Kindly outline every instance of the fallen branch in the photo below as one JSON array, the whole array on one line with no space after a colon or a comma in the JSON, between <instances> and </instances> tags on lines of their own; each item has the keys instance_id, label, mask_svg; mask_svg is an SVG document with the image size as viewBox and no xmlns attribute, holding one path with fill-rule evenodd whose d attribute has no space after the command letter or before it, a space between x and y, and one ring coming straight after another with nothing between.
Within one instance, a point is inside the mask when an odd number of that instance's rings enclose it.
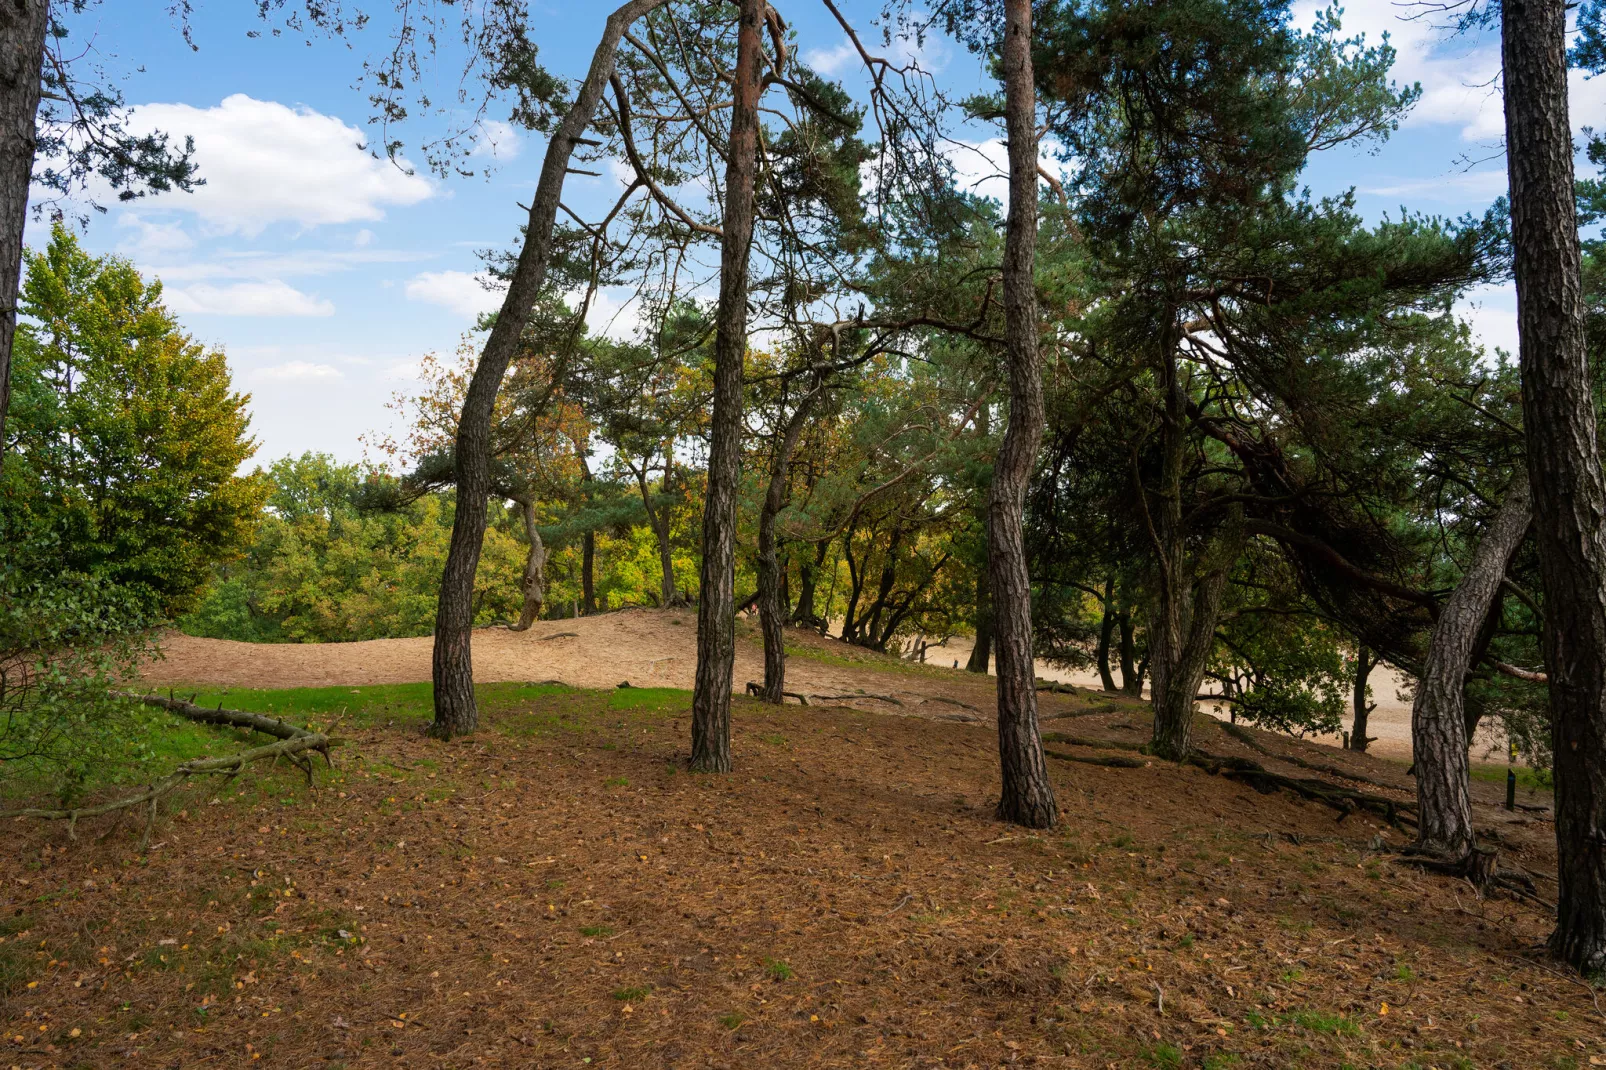
<instances>
[{"instance_id":1,"label":"fallen branch","mask_svg":"<svg viewBox=\"0 0 1606 1070\"><path fill-rule=\"evenodd\" d=\"M1035 686L1035 690L1074 695L1082 693L1075 686L1051 681L1044 679L1037 679Z\"/></svg>"},{"instance_id":2,"label":"fallen branch","mask_svg":"<svg viewBox=\"0 0 1606 1070\"><path fill-rule=\"evenodd\" d=\"M1133 742L1078 736L1057 732L1046 732L1041 735L1044 742L1059 743L1096 749L1108 749L1137 751L1141 750L1141 745Z\"/></svg>"},{"instance_id":3,"label":"fallen branch","mask_svg":"<svg viewBox=\"0 0 1606 1070\"><path fill-rule=\"evenodd\" d=\"M762 699L764 690L761 684L750 680L745 686L745 693ZM787 697L795 698L804 706L809 706L809 700L806 694L788 691L782 691L783 699Z\"/></svg>"},{"instance_id":4,"label":"fallen branch","mask_svg":"<svg viewBox=\"0 0 1606 1070\"><path fill-rule=\"evenodd\" d=\"M118 691L116 694L153 706L167 710L187 719L200 723L246 728L284 740L303 737L314 733L279 719L262 714L216 707L204 707L191 702L153 694L141 695Z\"/></svg>"},{"instance_id":5,"label":"fallen branch","mask_svg":"<svg viewBox=\"0 0 1606 1070\"><path fill-rule=\"evenodd\" d=\"M548 641L561 638L570 637L578 637L579 633L568 631L563 631L540 637L540 641Z\"/></svg>"},{"instance_id":6,"label":"fallen branch","mask_svg":"<svg viewBox=\"0 0 1606 1070\"><path fill-rule=\"evenodd\" d=\"M182 763L168 776L132 795L88 806L62 809L29 808L0 812L0 819L30 817L48 820L68 820L69 836L74 839L77 820L142 805L148 806L145 831L141 841L141 850L148 843L158 801L195 775L223 774L230 778L237 775L249 763L264 759L289 758L301 767L311 783L312 767L304 752L318 751L328 759L329 737L321 733L306 733L226 757L195 759Z\"/></svg>"}]
</instances>

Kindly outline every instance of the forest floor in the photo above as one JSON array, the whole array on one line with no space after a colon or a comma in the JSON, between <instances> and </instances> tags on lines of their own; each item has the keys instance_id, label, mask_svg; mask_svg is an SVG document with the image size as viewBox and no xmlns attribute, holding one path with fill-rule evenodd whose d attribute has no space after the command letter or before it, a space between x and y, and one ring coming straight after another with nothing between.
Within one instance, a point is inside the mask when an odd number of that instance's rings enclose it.
<instances>
[{"instance_id":1,"label":"forest floor","mask_svg":"<svg viewBox=\"0 0 1606 1070\"><path fill-rule=\"evenodd\" d=\"M1418 871L1394 853L1409 831L1193 768L1146 761L1133 749L1148 736L1146 705L1093 692L1041 694L1062 824L1039 835L993 821L997 774L986 680L904 664L801 635L791 675L806 690L896 697L773 708L742 697L734 703L734 775L688 774L689 694L640 677L628 651L600 646L591 685L482 683L480 733L446 745L426 738L429 685L391 680L223 680L230 667L173 657L155 671L215 702L335 728L342 745L311 787L293 769L260 769L174 795L143 851L137 819L59 824L14 822L0 863L0 1066L816 1067L1577 1067L1606 1065L1601 993L1536 952L1551 922L1530 899L1482 898L1467 884ZM1399 764L1199 719L1201 749L1406 802L1411 788ZM1498 809L1499 788L1478 783L1478 825L1506 865L1534 871L1540 898L1555 896L1547 795L1525 790L1517 814ZM209 729L197 749L226 754L244 737ZM754 657L744 636L737 682Z\"/></svg>"}]
</instances>

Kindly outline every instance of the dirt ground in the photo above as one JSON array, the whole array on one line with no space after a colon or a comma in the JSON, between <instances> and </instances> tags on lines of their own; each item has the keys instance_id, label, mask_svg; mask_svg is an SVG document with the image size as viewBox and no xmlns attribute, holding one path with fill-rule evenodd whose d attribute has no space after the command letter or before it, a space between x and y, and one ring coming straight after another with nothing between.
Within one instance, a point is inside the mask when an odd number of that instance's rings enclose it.
<instances>
[{"instance_id":1,"label":"dirt ground","mask_svg":"<svg viewBox=\"0 0 1606 1070\"><path fill-rule=\"evenodd\" d=\"M482 700L482 731L447 745L422 736L423 705L405 708L371 684L418 676L416 654L323 666L323 681L292 676L294 648L259 648L266 670L237 649L194 641L171 646L165 681L242 685L336 682L315 708L355 711L316 793L285 770L262 769L177 795L142 852L134 823L84 822L74 842L60 824L16 822L0 862L0 1062L19 1067L775 1067L1576 1067L1606 1065L1606 1027L1594 991L1535 952L1551 923L1542 907L1418 871L1393 852L1410 831L1193 768L1146 762L1132 749L1148 735L1145 707L1089 693L1041 695L1061 826L1039 835L995 822L996 742L976 706L988 681L881 662L827 643L792 661L795 680L897 697L899 702L774 707L736 700L732 776L688 774L686 697L658 691L512 687ZM1201 749L1406 803L1411 787L1397 764L1201 720ZM611 687L655 664L626 614L588 630L601 670L543 638L480 634L480 667L540 680L572 673ZM1554 897L1552 828L1543 809L1506 814L1478 784L1478 826L1506 864L1534 874L1539 898Z\"/></svg>"}]
</instances>

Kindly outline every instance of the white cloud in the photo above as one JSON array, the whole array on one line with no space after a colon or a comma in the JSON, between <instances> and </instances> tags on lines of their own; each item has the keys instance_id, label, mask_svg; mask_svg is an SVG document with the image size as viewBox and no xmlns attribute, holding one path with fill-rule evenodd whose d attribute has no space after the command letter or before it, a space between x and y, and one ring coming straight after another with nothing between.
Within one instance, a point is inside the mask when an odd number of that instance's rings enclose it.
<instances>
[{"instance_id":1,"label":"white cloud","mask_svg":"<svg viewBox=\"0 0 1606 1070\"><path fill-rule=\"evenodd\" d=\"M616 288L612 290L600 289L593 295L587 311L586 324L592 332L620 341L628 341L635 338L641 327L640 308L627 288ZM566 295L571 307L577 309L584 296L583 290Z\"/></svg>"},{"instance_id":2,"label":"white cloud","mask_svg":"<svg viewBox=\"0 0 1606 1070\"><path fill-rule=\"evenodd\" d=\"M838 77L861 61L857 51L850 40L845 39L832 49L812 49L805 51L803 58L808 67L827 77Z\"/></svg>"},{"instance_id":3,"label":"white cloud","mask_svg":"<svg viewBox=\"0 0 1606 1070\"><path fill-rule=\"evenodd\" d=\"M299 360L293 360L283 364L257 369L251 373L251 378L262 381L296 381L321 380L341 378L342 374L339 370L329 365Z\"/></svg>"},{"instance_id":4,"label":"white cloud","mask_svg":"<svg viewBox=\"0 0 1606 1070\"><path fill-rule=\"evenodd\" d=\"M896 66L914 65L929 73L938 73L946 66L950 53L947 40L931 30L929 14L923 11L909 11L898 19L889 35L884 29L871 37L861 32L860 39L870 56L886 60ZM839 78L864 69L862 59L851 40L844 37L836 46L826 49L808 49L803 54L803 60L811 69L828 78Z\"/></svg>"},{"instance_id":5,"label":"white cloud","mask_svg":"<svg viewBox=\"0 0 1606 1070\"><path fill-rule=\"evenodd\" d=\"M1421 83L1422 97L1402 125L1432 123L1458 126L1461 139L1472 143L1498 141L1504 134L1503 104L1498 81L1500 66L1498 30L1456 36L1445 27L1448 17L1400 0L1353 0L1344 6L1342 22L1344 37L1363 32L1368 43L1376 46L1386 35L1398 54L1391 76L1402 85ZM1569 75L1570 115L1575 131L1606 105L1606 79L1587 79L1576 70ZM1303 0L1295 7L1295 25L1309 27L1318 12L1329 6L1328 0Z\"/></svg>"},{"instance_id":6,"label":"white cloud","mask_svg":"<svg viewBox=\"0 0 1606 1070\"><path fill-rule=\"evenodd\" d=\"M358 247L366 247L372 243L374 236L373 231L367 228L363 228L356 233L353 238L353 244Z\"/></svg>"},{"instance_id":7,"label":"white cloud","mask_svg":"<svg viewBox=\"0 0 1606 1070\"><path fill-rule=\"evenodd\" d=\"M163 197L162 206L192 212L215 231L255 235L271 223L290 222L304 227L382 219L386 206L415 204L433 195L433 183L386 159L375 159L365 147L360 131L333 116L234 93L215 107L202 109L183 104L146 104L133 109L129 125L136 129L161 129L178 138L194 137L196 164L205 183L190 193Z\"/></svg>"},{"instance_id":8,"label":"white cloud","mask_svg":"<svg viewBox=\"0 0 1606 1070\"><path fill-rule=\"evenodd\" d=\"M117 245L118 252L133 259L147 261L155 257L172 255L185 252L194 247L195 241L178 222L153 222L133 212L125 211L119 215L117 223L120 230L130 232Z\"/></svg>"},{"instance_id":9,"label":"white cloud","mask_svg":"<svg viewBox=\"0 0 1606 1070\"><path fill-rule=\"evenodd\" d=\"M404 293L409 300L443 306L466 318L473 318L482 313L497 311L501 306L504 297L499 289L487 289L489 277L482 273L473 274L461 271L422 272L407 282Z\"/></svg>"},{"instance_id":10,"label":"white cloud","mask_svg":"<svg viewBox=\"0 0 1606 1070\"><path fill-rule=\"evenodd\" d=\"M390 250L356 249L352 250L312 250L284 253L269 253L258 251L223 251L212 259L151 266L150 272L166 280L178 282L222 278L276 280L296 276L321 276L349 270L360 265L407 262L427 259L429 254Z\"/></svg>"},{"instance_id":11,"label":"white cloud","mask_svg":"<svg viewBox=\"0 0 1606 1070\"><path fill-rule=\"evenodd\" d=\"M1510 284L1479 287L1469 292L1458 305L1457 312L1470 326L1474 335L1491 355L1496 348L1503 349L1515 357L1518 351L1518 333L1515 289Z\"/></svg>"},{"instance_id":12,"label":"white cloud","mask_svg":"<svg viewBox=\"0 0 1606 1070\"><path fill-rule=\"evenodd\" d=\"M280 281L246 282L222 286L204 283L182 288L165 288L164 295L168 309L180 316L202 314L234 316L287 317L325 317L333 315L336 307L327 300L311 296Z\"/></svg>"},{"instance_id":13,"label":"white cloud","mask_svg":"<svg viewBox=\"0 0 1606 1070\"><path fill-rule=\"evenodd\" d=\"M1387 185L1360 188L1359 192L1367 195L1448 201L1458 203L1469 200L1491 200L1507 193L1508 179L1505 169L1463 172L1424 179L1403 181Z\"/></svg>"},{"instance_id":14,"label":"white cloud","mask_svg":"<svg viewBox=\"0 0 1606 1070\"><path fill-rule=\"evenodd\" d=\"M953 166L956 186L967 192L991 198L1007 206L1008 202L1008 149L1003 137L992 137L977 141L951 140L945 152ZM1053 156L1056 145L1047 139L1039 144L1039 165L1049 173L1063 180L1065 173L1064 164Z\"/></svg>"},{"instance_id":15,"label":"white cloud","mask_svg":"<svg viewBox=\"0 0 1606 1070\"><path fill-rule=\"evenodd\" d=\"M517 130L510 124L504 121L491 119L482 119L476 125L473 137L474 144L470 156L509 161L518 156L522 148Z\"/></svg>"}]
</instances>

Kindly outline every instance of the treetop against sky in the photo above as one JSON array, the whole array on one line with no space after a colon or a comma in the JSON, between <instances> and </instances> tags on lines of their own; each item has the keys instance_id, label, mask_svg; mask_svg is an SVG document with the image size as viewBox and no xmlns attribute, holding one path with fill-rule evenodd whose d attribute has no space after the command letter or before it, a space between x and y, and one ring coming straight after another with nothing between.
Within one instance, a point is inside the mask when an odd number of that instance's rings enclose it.
<instances>
[{"instance_id":1,"label":"treetop against sky","mask_svg":"<svg viewBox=\"0 0 1606 1070\"><path fill-rule=\"evenodd\" d=\"M356 85L362 61L386 48L384 18L340 40L271 35L247 4L198 4L191 23L192 50L161 3L93 6L74 30L117 73L135 110L133 124L193 137L204 187L121 204L108 197L108 213L93 214L83 241L90 251L120 253L163 282L169 307L203 342L223 346L251 403L262 459L313 449L355 459L360 431L387 425L386 398L412 383L425 352L450 353L480 313L497 308L501 297L483 287L483 250L509 248L516 239L544 148L541 135L517 131L495 103L478 124L455 105L456 65L440 62L431 96L448 107L397 127L410 170L370 151L384 137L371 125L368 90ZM1407 210L1450 216L1481 212L1506 190L1495 36L1453 38L1389 0L1363 0L1343 11L1344 30L1375 42L1386 32L1398 52L1395 75L1401 83L1421 82L1423 96L1395 136L1374 153L1349 148L1319 155L1304 178L1315 196L1355 189L1358 209L1370 220ZM875 50L915 55L941 88L958 96L993 87L973 54L938 35L883 47L875 21L882 5L851 1L839 6ZM823 3L804 2L782 9L809 64L862 99L867 83L855 51ZM563 78L580 76L610 5L551 4L536 30L541 62ZM963 181L1001 199L1003 151L996 130L977 124L954 129L952 153ZM1486 346L1515 350L1514 301L1506 287L1477 290L1461 308ZM583 214L601 214L616 196L625 167L604 165L602 176L570 175L564 202ZM458 174L432 175L420 145L452 125L471 125L475 142ZM603 291L589 315L593 329L626 336L636 324L626 291ZM1575 129L1599 114L1606 89L1575 72L1572 108ZM1307 2L1295 8L1296 22L1309 26L1320 9ZM29 225L29 244L40 247L48 235L38 222Z\"/></svg>"}]
</instances>

